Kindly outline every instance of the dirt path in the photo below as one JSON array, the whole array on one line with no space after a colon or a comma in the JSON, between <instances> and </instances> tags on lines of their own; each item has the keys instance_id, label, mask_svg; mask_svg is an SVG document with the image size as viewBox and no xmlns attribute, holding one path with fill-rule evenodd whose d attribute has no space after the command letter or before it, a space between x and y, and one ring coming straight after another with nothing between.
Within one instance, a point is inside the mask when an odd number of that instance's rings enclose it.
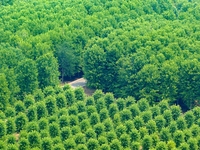
<instances>
[{"instance_id":1,"label":"dirt path","mask_svg":"<svg viewBox=\"0 0 200 150\"><path fill-rule=\"evenodd\" d=\"M89 96L93 94L95 90L93 89L89 89L91 88L86 87L86 83L87 81L83 78L79 78L81 79L78 79L74 81L68 83L70 86L71 84L71 87L75 89L75 88L79 87L83 87L84 90L87 96L88 94Z\"/></svg>"},{"instance_id":2,"label":"dirt path","mask_svg":"<svg viewBox=\"0 0 200 150\"><path fill-rule=\"evenodd\" d=\"M86 80L83 78L79 78L81 79L78 79L72 82L69 82L69 86L70 84L72 88L82 87L86 86Z\"/></svg>"}]
</instances>

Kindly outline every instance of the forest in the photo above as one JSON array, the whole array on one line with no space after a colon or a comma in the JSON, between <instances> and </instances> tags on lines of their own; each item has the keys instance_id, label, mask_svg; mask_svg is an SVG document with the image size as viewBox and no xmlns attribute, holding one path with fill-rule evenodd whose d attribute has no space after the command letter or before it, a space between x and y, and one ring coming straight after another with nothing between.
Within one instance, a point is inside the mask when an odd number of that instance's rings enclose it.
<instances>
[{"instance_id":1,"label":"forest","mask_svg":"<svg viewBox=\"0 0 200 150\"><path fill-rule=\"evenodd\" d=\"M173 150L177 149L184 150L199 150L200 144L200 94L200 0L89 0L48 0L1 0L0 5L0 149L16 150L39 149L62 150L66 149L91 150L97 149L108 150L128 149L137 150L144 149ZM67 79L82 75L87 81L87 86L97 91L91 96L86 95L82 88L72 89L68 84L61 88L60 84Z\"/></svg>"}]
</instances>

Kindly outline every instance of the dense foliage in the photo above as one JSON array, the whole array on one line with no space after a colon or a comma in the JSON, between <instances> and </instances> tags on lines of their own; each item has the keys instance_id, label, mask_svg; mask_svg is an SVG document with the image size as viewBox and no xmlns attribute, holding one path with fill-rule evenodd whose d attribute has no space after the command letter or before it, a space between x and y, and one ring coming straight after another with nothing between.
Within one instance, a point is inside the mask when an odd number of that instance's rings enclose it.
<instances>
[{"instance_id":1,"label":"dense foliage","mask_svg":"<svg viewBox=\"0 0 200 150\"><path fill-rule=\"evenodd\" d=\"M34 0L30 1L20 0L3 0L0 4L0 27L0 72L2 77L5 74L9 90L7 97L12 103L16 95L20 98L27 94L33 93L38 87L42 89L47 86L53 86L58 84L59 71L62 82L66 76L70 77L83 71L85 77L88 81L88 86L102 90L106 92L113 92L115 96L120 97L134 96L137 99L146 98L153 103L167 98L172 102L180 103L184 104L187 108L192 108L199 103L199 69L199 33L200 5L198 0L156 0L112 1L106 1L102 0L94 1L71 0L65 1L60 0L58 1ZM30 75L30 79L26 78Z\"/></svg>"},{"instance_id":2,"label":"dense foliage","mask_svg":"<svg viewBox=\"0 0 200 150\"><path fill-rule=\"evenodd\" d=\"M44 98L38 101L34 97L39 94L30 95L21 101L17 101L14 107L7 107L5 113L1 113L0 124L0 142L1 147L6 147L22 150L31 149L56 149L84 149L88 150L101 149L109 149L113 150L120 149L130 149L135 150L144 149L161 149L170 150L178 148L179 149L190 149L197 150L200 146L200 117L200 108L196 107L187 112L182 114L181 108L177 105L170 106L166 100L161 101L156 105L151 106L145 98L137 101L132 97L115 99L111 93L103 94L99 89L91 96L85 96L82 88L80 88L73 90L67 86L66 87L53 89L50 93L46 94ZM27 105L27 100L32 101L32 105ZM73 101L68 98L70 94ZM60 101L63 101L62 106ZM47 90L46 88L42 93Z\"/></svg>"},{"instance_id":3,"label":"dense foliage","mask_svg":"<svg viewBox=\"0 0 200 150\"><path fill-rule=\"evenodd\" d=\"M200 146L200 107L200 89L200 5L199 0L113 0L97 0L93 1L87 0L59 0L55 1L39 0L1 0L0 5L0 138L0 149L16 150L39 149L44 150L48 149L61 150L65 149L92 150L96 149L109 150L131 149L135 150L144 149L171 150L176 149L187 150L198 150ZM63 81L65 77L70 77L83 72L89 87L99 89L91 96L86 96L82 88L72 89L67 85L62 88L59 84L59 79ZM181 104L190 110L183 113L180 106L175 104Z\"/></svg>"}]
</instances>

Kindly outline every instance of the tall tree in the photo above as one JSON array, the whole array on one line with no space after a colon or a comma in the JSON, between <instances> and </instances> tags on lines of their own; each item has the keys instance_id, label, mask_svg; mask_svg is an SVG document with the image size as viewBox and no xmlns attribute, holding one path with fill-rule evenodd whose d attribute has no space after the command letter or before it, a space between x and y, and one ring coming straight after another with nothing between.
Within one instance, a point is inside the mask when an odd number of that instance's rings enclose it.
<instances>
[{"instance_id":1,"label":"tall tree","mask_svg":"<svg viewBox=\"0 0 200 150\"><path fill-rule=\"evenodd\" d=\"M24 95L27 94L32 94L38 87L38 82L37 78L38 76L38 72L35 61L34 61L30 59L26 59L19 62L19 64L16 69L17 77L17 82L20 88L20 94Z\"/></svg>"},{"instance_id":2,"label":"tall tree","mask_svg":"<svg viewBox=\"0 0 200 150\"><path fill-rule=\"evenodd\" d=\"M8 88L8 83L7 83L5 74L0 73L0 110L3 111L7 108L6 107L8 104L10 96L10 92Z\"/></svg>"},{"instance_id":3,"label":"tall tree","mask_svg":"<svg viewBox=\"0 0 200 150\"><path fill-rule=\"evenodd\" d=\"M47 86L55 86L59 83L59 79L58 64L56 58L50 53L46 53L48 54L45 54L39 57L36 61L37 62L38 74L39 87L43 89Z\"/></svg>"}]
</instances>

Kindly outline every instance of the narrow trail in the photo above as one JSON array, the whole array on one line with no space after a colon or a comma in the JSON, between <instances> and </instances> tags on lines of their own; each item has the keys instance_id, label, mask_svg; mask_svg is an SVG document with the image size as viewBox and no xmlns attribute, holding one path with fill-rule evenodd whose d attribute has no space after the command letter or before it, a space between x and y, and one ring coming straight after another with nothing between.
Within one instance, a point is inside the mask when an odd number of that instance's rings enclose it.
<instances>
[{"instance_id":1,"label":"narrow trail","mask_svg":"<svg viewBox=\"0 0 200 150\"><path fill-rule=\"evenodd\" d=\"M79 78L81 79L78 79L74 81L67 83L70 85L71 85L72 88L83 87L87 86L86 85L86 80L83 78Z\"/></svg>"}]
</instances>

